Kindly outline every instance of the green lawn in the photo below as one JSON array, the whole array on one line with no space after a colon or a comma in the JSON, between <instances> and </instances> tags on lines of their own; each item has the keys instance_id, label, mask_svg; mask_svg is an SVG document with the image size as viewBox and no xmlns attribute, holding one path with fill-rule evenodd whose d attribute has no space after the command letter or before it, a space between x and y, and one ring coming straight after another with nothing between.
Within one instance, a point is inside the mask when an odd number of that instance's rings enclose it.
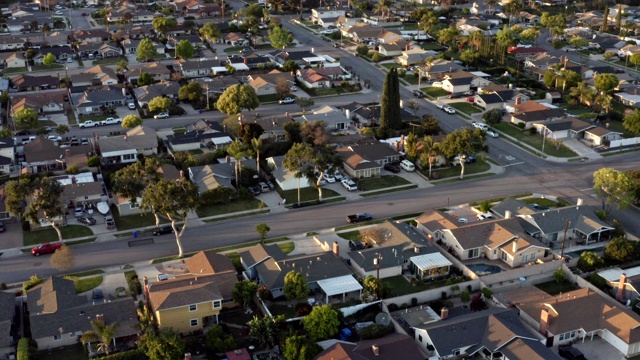
<instances>
[{"instance_id":1,"label":"green lawn","mask_svg":"<svg viewBox=\"0 0 640 360\"><path fill-rule=\"evenodd\" d=\"M403 77L400 78L400 80L403 80L411 85L418 85L419 83L419 78L412 73L408 73ZM426 80L426 78L424 76L422 82L423 84Z\"/></svg>"},{"instance_id":2,"label":"green lawn","mask_svg":"<svg viewBox=\"0 0 640 360\"><path fill-rule=\"evenodd\" d=\"M104 271L100 269L95 269L97 270L92 270L76 273L67 275L69 276L80 277L84 277L92 275L103 274L104 272Z\"/></svg>"},{"instance_id":3,"label":"green lawn","mask_svg":"<svg viewBox=\"0 0 640 360\"><path fill-rule=\"evenodd\" d=\"M566 112L572 115L579 115L577 116L587 113L591 113L591 110L590 110L585 107L581 105L567 105L562 107Z\"/></svg>"},{"instance_id":4,"label":"green lawn","mask_svg":"<svg viewBox=\"0 0 640 360\"><path fill-rule=\"evenodd\" d=\"M382 189L386 189L386 188L410 184L409 181L399 176L393 175L387 175L377 178L363 179L358 181L358 187L365 191L369 191Z\"/></svg>"},{"instance_id":5,"label":"green lawn","mask_svg":"<svg viewBox=\"0 0 640 360\"><path fill-rule=\"evenodd\" d=\"M575 290L579 289L578 287L569 282L558 282L554 280L547 282L534 285L538 288L553 296Z\"/></svg>"},{"instance_id":6,"label":"green lawn","mask_svg":"<svg viewBox=\"0 0 640 360\"><path fill-rule=\"evenodd\" d=\"M40 244L46 242L55 242L59 240L56 232L53 228L49 228L24 232L23 242L24 246L28 246ZM93 234L89 227L78 225L68 225L61 228L62 238L66 240L81 237L89 236Z\"/></svg>"},{"instance_id":7,"label":"green lawn","mask_svg":"<svg viewBox=\"0 0 640 360\"><path fill-rule=\"evenodd\" d=\"M254 199L241 200L237 200L233 201L228 204L221 204L206 206L201 208L197 211L198 217L206 217L215 216L238 212L258 209L260 207L261 201L257 199L253 198Z\"/></svg>"},{"instance_id":8,"label":"green lawn","mask_svg":"<svg viewBox=\"0 0 640 360\"><path fill-rule=\"evenodd\" d=\"M433 50L440 51L445 49L444 47L434 42L426 42L421 45L421 48L424 50Z\"/></svg>"},{"instance_id":9,"label":"green lawn","mask_svg":"<svg viewBox=\"0 0 640 360\"><path fill-rule=\"evenodd\" d=\"M541 151L543 140L541 135L539 134L532 135L528 130L524 130L516 127L504 122L492 125L497 129L504 132L513 137L519 142L523 142L529 145L538 151ZM544 153L551 156L567 158L568 157L575 157L577 154L564 145L552 139L547 138L545 141Z\"/></svg>"},{"instance_id":10,"label":"green lawn","mask_svg":"<svg viewBox=\"0 0 640 360\"><path fill-rule=\"evenodd\" d=\"M383 287L387 286L390 290L389 297L394 297L423 291L443 286L445 284L446 280L439 281L426 284L420 281L416 285L412 285L408 280L401 275L397 276L380 279L381 286Z\"/></svg>"},{"instance_id":11,"label":"green lawn","mask_svg":"<svg viewBox=\"0 0 640 360\"><path fill-rule=\"evenodd\" d=\"M27 67L21 67L17 68L6 68L2 70L2 74L4 75L20 73L25 73L29 70L28 69Z\"/></svg>"},{"instance_id":12,"label":"green lawn","mask_svg":"<svg viewBox=\"0 0 640 360\"><path fill-rule=\"evenodd\" d=\"M244 50L245 46L235 46L233 47L225 48L223 51L226 53L235 53L240 52L243 48Z\"/></svg>"},{"instance_id":13,"label":"green lawn","mask_svg":"<svg viewBox=\"0 0 640 360\"><path fill-rule=\"evenodd\" d=\"M339 233L337 235L342 238L346 240L356 240L360 241L361 240L360 231L358 230L354 230L352 231L351 231Z\"/></svg>"},{"instance_id":14,"label":"green lawn","mask_svg":"<svg viewBox=\"0 0 640 360\"><path fill-rule=\"evenodd\" d=\"M260 103L277 102L282 98L279 94L268 94L264 95L259 95L258 97L260 101ZM288 96L294 98L296 97L293 95Z\"/></svg>"},{"instance_id":15,"label":"green lawn","mask_svg":"<svg viewBox=\"0 0 640 360\"><path fill-rule=\"evenodd\" d=\"M75 287L76 289L76 293L79 294L93 289L100 285L103 281L103 276L94 276L96 277L92 277L74 280Z\"/></svg>"},{"instance_id":16,"label":"green lawn","mask_svg":"<svg viewBox=\"0 0 640 360\"><path fill-rule=\"evenodd\" d=\"M34 65L32 68L33 71L40 71L55 70L64 69L64 65L53 63L55 64L45 65Z\"/></svg>"},{"instance_id":17,"label":"green lawn","mask_svg":"<svg viewBox=\"0 0 640 360\"><path fill-rule=\"evenodd\" d=\"M403 26L403 30L407 31L412 30L418 30L418 25L417 23L413 23L411 24L406 24Z\"/></svg>"},{"instance_id":18,"label":"green lawn","mask_svg":"<svg viewBox=\"0 0 640 360\"><path fill-rule=\"evenodd\" d=\"M303 202L318 200L318 190L313 187L309 187L305 188L300 188L300 201ZM298 189L284 190L279 189L278 192L283 199L285 199L287 204L293 204L298 202ZM329 189L323 188L322 192L323 194L323 198L327 198L336 196L340 195L334 191Z\"/></svg>"},{"instance_id":19,"label":"green lawn","mask_svg":"<svg viewBox=\"0 0 640 360\"><path fill-rule=\"evenodd\" d=\"M39 359L56 360L87 360L88 356L85 352L82 343L77 343L77 344L66 346L54 348L50 350L41 350L37 352L37 357L35 357Z\"/></svg>"},{"instance_id":20,"label":"green lawn","mask_svg":"<svg viewBox=\"0 0 640 360\"><path fill-rule=\"evenodd\" d=\"M447 168L432 170L432 177L439 179L447 178L452 177L459 177L461 170L460 165L456 166L451 166ZM487 171L490 169L490 164L479 159L475 163L465 164L465 176L479 173ZM422 172L426 175L428 175L428 168ZM434 177L433 175L434 173L438 174Z\"/></svg>"},{"instance_id":21,"label":"green lawn","mask_svg":"<svg viewBox=\"0 0 640 360\"><path fill-rule=\"evenodd\" d=\"M383 64L379 64L382 66L388 69L390 69L394 67L398 68L398 65L394 63L385 63Z\"/></svg>"},{"instance_id":22,"label":"green lawn","mask_svg":"<svg viewBox=\"0 0 640 360\"><path fill-rule=\"evenodd\" d=\"M240 260L239 253L237 252L233 252L231 253L227 253L226 256L230 259L236 270L240 273L245 270L244 269Z\"/></svg>"},{"instance_id":23,"label":"green lawn","mask_svg":"<svg viewBox=\"0 0 640 360\"><path fill-rule=\"evenodd\" d=\"M449 103L448 105L458 110L467 114L472 115L477 113L481 113L483 110L479 108L468 102L457 102L455 103Z\"/></svg>"},{"instance_id":24,"label":"green lawn","mask_svg":"<svg viewBox=\"0 0 640 360\"><path fill-rule=\"evenodd\" d=\"M288 254L292 252L295 248L295 243L292 241L284 243L282 243L278 244L278 245L282 251L286 254Z\"/></svg>"},{"instance_id":25,"label":"green lawn","mask_svg":"<svg viewBox=\"0 0 640 360\"><path fill-rule=\"evenodd\" d=\"M122 61L123 59L126 63L128 58L124 57L116 57L112 58L108 58L104 59L96 60L93 61L93 65L115 65Z\"/></svg>"},{"instance_id":26,"label":"green lawn","mask_svg":"<svg viewBox=\"0 0 640 360\"><path fill-rule=\"evenodd\" d=\"M286 319L287 318L293 318L295 315L295 309L293 306L289 307L288 305L280 304L273 304L269 306L270 313L271 312L274 317L278 315L284 315Z\"/></svg>"},{"instance_id":27,"label":"green lawn","mask_svg":"<svg viewBox=\"0 0 640 360\"><path fill-rule=\"evenodd\" d=\"M441 88L437 87L423 87L425 88L421 88L421 91L430 96L436 98L438 97L447 95L447 92Z\"/></svg>"}]
</instances>

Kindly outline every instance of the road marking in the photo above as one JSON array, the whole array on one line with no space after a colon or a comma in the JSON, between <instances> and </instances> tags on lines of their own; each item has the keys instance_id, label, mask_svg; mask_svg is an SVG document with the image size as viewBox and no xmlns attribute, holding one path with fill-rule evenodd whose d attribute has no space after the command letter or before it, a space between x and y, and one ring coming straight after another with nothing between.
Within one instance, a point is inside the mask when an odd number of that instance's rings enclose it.
<instances>
[{"instance_id":1,"label":"road marking","mask_svg":"<svg viewBox=\"0 0 640 360\"><path fill-rule=\"evenodd\" d=\"M594 189L592 188L584 188L586 189L581 189L578 191L583 192L594 191Z\"/></svg>"},{"instance_id":2,"label":"road marking","mask_svg":"<svg viewBox=\"0 0 640 360\"><path fill-rule=\"evenodd\" d=\"M507 167L517 165L524 164L524 162L516 162L518 163L506 164L508 165L503 165L503 167Z\"/></svg>"},{"instance_id":3,"label":"road marking","mask_svg":"<svg viewBox=\"0 0 640 360\"><path fill-rule=\"evenodd\" d=\"M505 156L505 157L508 161L512 161L515 160L515 157L508 155Z\"/></svg>"}]
</instances>

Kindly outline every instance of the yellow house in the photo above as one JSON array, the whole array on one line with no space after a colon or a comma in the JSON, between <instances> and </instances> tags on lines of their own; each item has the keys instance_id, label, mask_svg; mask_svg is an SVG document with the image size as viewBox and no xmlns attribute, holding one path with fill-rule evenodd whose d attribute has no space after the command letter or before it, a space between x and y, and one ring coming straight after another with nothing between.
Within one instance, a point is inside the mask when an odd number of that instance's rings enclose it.
<instances>
[{"instance_id":1,"label":"yellow house","mask_svg":"<svg viewBox=\"0 0 640 360\"><path fill-rule=\"evenodd\" d=\"M231 262L226 256L212 253L200 252L184 262L188 270L186 274L178 276L173 279L156 282L149 284L145 278L145 288L150 308L154 313L160 328L171 328L181 333L186 333L201 330L208 325L218 323L218 315L223 307L232 303L232 291L237 281L237 273Z\"/></svg>"}]
</instances>

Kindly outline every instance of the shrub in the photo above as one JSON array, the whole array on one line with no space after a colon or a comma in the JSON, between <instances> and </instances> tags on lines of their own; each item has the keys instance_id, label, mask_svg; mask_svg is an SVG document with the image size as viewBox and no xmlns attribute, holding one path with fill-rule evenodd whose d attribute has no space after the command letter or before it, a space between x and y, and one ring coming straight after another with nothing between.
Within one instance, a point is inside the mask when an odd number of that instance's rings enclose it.
<instances>
[{"instance_id":1,"label":"shrub","mask_svg":"<svg viewBox=\"0 0 640 360\"><path fill-rule=\"evenodd\" d=\"M17 360L30 360L29 342L29 338L23 338L19 340L17 348Z\"/></svg>"},{"instance_id":2,"label":"shrub","mask_svg":"<svg viewBox=\"0 0 640 360\"><path fill-rule=\"evenodd\" d=\"M522 129L526 128L525 127L525 123L518 123L517 126Z\"/></svg>"},{"instance_id":3,"label":"shrub","mask_svg":"<svg viewBox=\"0 0 640 360\"><path fill-rule=\"evenodd\" d=\"M137 275L135 271L129 271L125 272L125 274L129 287L130 291L131 291L135 299L138 295L142 294L142 286Z\"/></svg>"},{"instance_id":4,"label":"shrub","mask_svg":"<svg viewBox=\"0 0 640 360\"><path fill-rule=\"evenodd\" d=\"M142 349L135 349L110 355L99 358L102 360L145 360L149 358Z\"/></svg>"},{"instance_id":5,"label":"shrub","mask_svg":"<svg viewBox=\"0 0 640 360\"><path fill-rule=\"evenodd\" d=\"M7 287L6 283L5 283L1 281L0 282L0 290L6 290L7 288Z\"/></svg>"},{"instance_id":6,"label":"shrub","mask_svg":"<svg viewBox=\"0 0 640 360\"><path fill-rule=\"evenodd\" d=\"M30 279L23 284L23 292L26 293L30 289L43 282L45 280L42 278L40 278L36 275L34 275L30 277Z\"/></svg>"},{"instance_id":7,"label":"shrub","mask_svg":"<svg viewBox=\"0 0 640 360\"><path fill-rule=\"evenodd\" d=\"M398 305L394 303L390 303L387 307L388 307L389 312L392 312L398 310Z\"/></svg>"},{"instance_id":8,"label":"shrub","mask_svg":"<svg viewBox=\"0 0 640 360\"><path fill-rule=\"evenodd\" d=\"M306 315L310 314L312 310L312 306L306 303L297 303L295 307L295 316L298 317L306 316Z\"/></svg>"},{"instance_id":9,"label":"shrub","mask_svg":"<svg viewBox=\"0 0 640 360\"><path fill-rule=\"evenodd\" d=\"M382 56L379 53L375 52L371 57L372 61L376 62L380 62L382 60Z\"/></svg>"},{"instance_id":10,"label":"shrub","mask_svg":"<svg viewBox=\"0 0 640 360\"><path fill-rule=\"evenodd\" d=\"M393 332L393 326L389 325L390 326L385 326L378 324L373 324L361 329L359 333L361 340L364 340L380 338Z\"/></svg>"},{"instance_id":11,"label":"shrub","mask_svg":"<svg viewBox=\"0 0 640 360\"><path fill-rule=\"evenodd\" d=\"M485 288L482 289L482 293L483 295L486 299L490 299L491 298L493 293L490 289L485 287Z\"/></svg>"}]
</instances>

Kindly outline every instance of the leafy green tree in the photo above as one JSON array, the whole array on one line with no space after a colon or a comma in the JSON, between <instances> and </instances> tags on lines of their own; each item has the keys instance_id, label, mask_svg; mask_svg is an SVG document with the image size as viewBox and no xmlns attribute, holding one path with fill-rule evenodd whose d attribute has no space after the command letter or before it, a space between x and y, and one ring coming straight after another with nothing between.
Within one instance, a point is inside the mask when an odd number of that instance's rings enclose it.
<instances>
[{"instance_id":1,"label":"leafy green tree","mask_svg":"<svg viewBox=\"0 0 640 360\"><path fill-rule=\"evenodd\" d=\"M122 73L128 70L128 63L126 59L122 59L124 60L119 61L117 65L117 70Z\"/></svg>"},{"instance_id":2,"label":"leafy green tree","mask_svg":"<svg viewBox=\"0 0 640 360\"><path fill-rule=\"evenodd\" d=\"M294 72L300 68L296 61L292 60L286 60L283 65L281 69L285 72Z\"/></svg>"},{"instance_id":3,"label":"leafy green tree","mask_svg":"<svg viewBox=\"0 0 640 360\"><path fill-rule=\"evenodd\" d=\"M484 142L484 133L479 129L472 129L468 127L461 130L455 130L454 132L447 135L442 143L442 149L445 156L450 159L461 154L460 159L461 171L460 178L463 179L464 175L464 157L465 157L481 150Z\"/></svg>"},{"instance_id":4,"label":"leafy green tree","mask_svg":"<svg viewBox=\"0 0 640 360\"><path fill-rule=\"evenodd\" d=\"M143 119L139 116L134 114L130 114L130 115L125 116L121 124L122 128L128 129L136 127L143 124Z\"/></svg>"},{"instance_id":5,"label":"leafy green tree","mask_svg":"<svg viewBox=\"0 0 640 360\"><path fill-rule=\"evenodd\" d=\"M280 324L286 319L283 314L276 317L269 316L260 318L256 315L249 323L249 337L257 342L263 348L273 348L275 345Z\"/></svg>"},{"instance_id":6,"label":"leafy green tree","mask_svg":"<svg viewBox=\"0 0 640 360\"><path fill-rule=\"evenodd\" d=\"M217 23L213 22L209 22L202 26L199 30L199 35L210 41L216 41L216 40L221 38L221 33L217 25Z\"/></svg>"},{"instance_id":7,"label":"leafy green tree","mask_svg":"<svg viewBox=\"0 0 640 360\"><path fill-rule=\"evenodd\" d=\"M258 223L260 224L256 225L256 230L260 236L261 240L261 243L264 243L267 233L271 230L269 226L265 223Z\"/></svg>"},{"instance_id":8,"label":"leafy green tree","mask_svg":"<svg viewBox=\"0 0 640 360\"><path fill-rule=\"evenodd\" d=\"M311 163L315 165L315 169L318 173L318 178L314 185L318 190L319 201L323 201L322 184L322 178L326 172L331 173L342 166L342 159L332 146L325 144L315 144L312 148L312 153ZM305 175L309 178L313 178L314 173L309 172ZM321 127L324 131L324 126Z\"/></svg>"},{"instance_id":9,"label":"leafy green tree","mask_svg":"<svg viewBox=\"0 0 640 360\"><path fill-rule=\"evenodd\" d=\"M586 82L582 81L572 88L569 95L572 99L577 100L579 104L592 104L595 99L596 95L596 90L588 86Z\"/></svg>"},{"instance_id":10,"label":"leafy green tree","mask_svg":"<svg viewBox=\"0 0 640 360\"><path fill-rule=\"evenodd\" d=\"M156 360L179 359L183 358L186 346L179 334L170 328L162 328L157 335L152 331L148 332L139 340L138 345L150 360Z\"/></svg>"},{"instance_id":11,"label":"leafy green tree","mask_svg":"<svg viewBox=\"0 0 640 360\"><path fill-rule=\"evenodd\" d=\"M109 355L113 341L113 340L116 335L119 324L115 322L109 325L105 324L105 322L101 320L91 320L90 323L93 329L86 332L81 336L81 340L83 344L90 342L94 342L98 341L98 345L97 350L102 351L106 354Z\"/></svg>"},{"instance_id":12,"label":"leafy green tree","mask_svg":"<svg viewBox=\"0 0 640 360\"><path fill-rule=\"evenodd\" d=\"M304 114L306 110L306 108L308 108L314 105L315 103L314 99L307 97L296 97L295 102L296 104L302 108Z\"/></svg>"},{"instance_id":13,"label":"leafy green tree","mask_svg":"<svg viewBox=\"0 0 640 360\"><path fill-rule=\"evenodd\" d=\"M483 114L483 119L486 123L491 124L499 123L502 119L502 110L500 109L491 109Z\"/></svg>"},{"instance_id":14,"label":"leafy green tree","mask_svg":"<svg viewBox=\"0 0 640 360\"><path fill-rule=\"evenodd\" d=\"M361 44L357 46L356 51L357 54L363 57L367 55L369 51L369 49L367 45L365 44Z\"/></svg>"},{"instance_id":15,"label":"leafy green tree","mask_svg":"<svg viewBox=\"0 0 640 360\"><path fill-rule=\"evenodd\" d=\"M630 205L635 203L638 186L635 180L626 173L610 168L602 168L594 173L594 189L596 197L600 199L603 209L607 215L615 206L619 209L623 209Z\"/></svg>"},{"instance_id":16,"label":"leafy green tree","mask_svg":"<svg viewBox=\"0 0 640 360\"><path fill-rule=\"evenodd\" d=\"M187 84L183 86L179 89L178 95L180 100L188 100L192 102L198 101L198 100L202 99L203 95L203 91L202 87L199 83L194 81Z\"/></svg>"},{"instance_id":17,"label":"leafy green tree","mask_svg":"<svg viewBox=\"0 0 640 360\"><path fill-rule=\"evenodd\" d=\"M56 56L51 53L47 53L43 59L43 64L48 66L54 64L56 61Z\"/></svg>"},{"instance_id":18,"label":"leafy green tree","mask_svg":"<svg viewBox=\"0 0 640 360\"><path fill-rule=\"evenodd\" d=\"M39 118L38 114L34 109L30 108L24 108L15 112L12 116L13 121L17 129L29 129L36 128L39 122Z\"/></svg>"},{"instance_id":19,"label":"leafy green tree","mask_svg":"<svg viewBox=\"0 0 640 360\"><path fill-rule=\"evenodd\" d=\"M308 333L312 340L317 341L327 339L335 336L338 332L340 324L340 321L338 313L331 305L326 304L314 307L311 313L302 319L302 323L306 332Z\"/></svg>"},{"instance_id":20,"label":"leafy green tree","mask_svg":"<svg viewBox=\"0 0 640 360\"><path fill-rule=\"evenodd\" d=\"M200 204L198 187L192 182L184 178L175 181L173 180L161 180L148 186L143 193L140 207L142 211L147 212L163 214L166 218L170 220L175 236L178 249L178 257L183 258L183 251L181 239L187 227L188 220L187 216L198 208ZM178 230L177 223L179 221L183 222L182 228Z\"/></svg>"},{"instance_id":21,"label":"leafy green tree","mask_svg":"<svg viewBox=\"0 0 640 360\"><path fill-rule=\"evenodd\" d=\"M152 113L165 112L171 106L172 102L173 101L169 98L164 97L160 96L157 96L149 101L148 104L149 111L154 112Z\"/></svg>"},{"instance_id":22,"label":"leafy green tree","mask_svg":"<svg viewBox=\"0 0 640 360\"><path fill-rule=\"evenodd\" d=\"M239 85L234 85L226 89L220 96L216 103L216 107L222 112L228 115L232 115L239 114L242 109L252 110L258 107L261 104L254 89L250 85L244 84L237 84Z\"/></svg>"},{"instance_id":23,"label":"leafy green tree","mask_svg":"<svg viewBox=\"0 0 640 360\"><path fill-rule=\"evenodd\" d=\"M565 273L561 267L554 272L554 277L557 283L563 283L567 281L567 277Z\"/></svg>"},{"instance_id":24,"label":"leafy green tree","mask_svg":"<svg viewBox=\"0 0 640 360\"><path fill-rule=\"evenodd\" d=\"M157 49L149 38L144 38L139 44L137 48L136 55L137 59L139 60L154 59L157 55Z\"/></svg>"},{"instance_id":25,"label":"leafy green tree","mask_svg":"<svg viewBox=\"0 0 640 360\"><path fill-rule=\"evenodd\" d=\"M446 45L452 48L461 35L461 34L458 28L454 26L449 27L444 29L440 31L437 38L439 43Z\"/></svg>"},{"instance_id":26,"label":"leafy green tree","mask_svg":"<svg viewBox=\"0 0 640 360\"><path fill-rule=\"evenodd\" d=\"M378 280L372 275L368 275L363 281L363 286L364 290L363 297L366 294L367 297L371 299L371 301L377 300L377 295L379 292L380 288Z\"/></svg>"},{"instance_id":27,"label":"leafy green tree","mask_svg":"<svg viewBox=\"0 0 640 360\"><path fill-rule=\"evenodd\" d=\"M594 85L597 90L603 93L608 93L615 89L619 85L619 80L616 75L607 73L602 74L598 74L595 78L595 83Z\"/></svg>"},{"instance_id":28,"label":"leafy green tree","mask_svg":"<svg viewBox=\"0 0 640 360\"><path fill-rule=\"evenodd\" d=\"M285 275L284 284L284 293L286 298L290 300L301 300L306 299L309 293L309 289L308 284L302 273L292 270Z\"/></svg>"},{"instance_id":29,"label":"leafy green tree","mask_svg":"<svg viewBox=\"0 0 640 360\"><path fill-rule=\"evenodd\" d=\"M461 291L460 298L463 303L467 303L470 301L471 295L470 297L470 292L467 290Z\"/></svg>"},{"instance_id":30,"label":"leafy green tree","mask_svg":"<svg viewBox=\"0 0 640 360\"><path fill-rule=\"evenodd\" d=\"M460 55L460 59L469 65L473 63L480 55L476 50L470 49L465 49Z\"/></svg>"},{"instance_id":31,"label":"leafy green tree","mask_svg":"<svg viewBox=\"0 0 640 360\"><path fill-rule=\"evenodd\" d=\"M414 162L418 156L418 140L416 136L411 131L405 139L405 152L407 155L408 159Z\"/></svg>"},{"instance_id":32,"label":"leafy green tree","mask_svg":"<svg viewBox=\"0 0 640 360\"><path fill-rule=\"evenodd\" d=\"M604 253L605 257L622 263L632 260L637 252L636 247L636 242L629 240L623 237L617 237L607 243Z\"/></svg>"},{"instance_id":33,"label":"leafy green tree","mask_svg":"<svg viewBox=\"0 0 640 360\"><path fill-rule=\"evenodd\" d=\"M176 48L176 52L178 56L182 59L188 60L194 57L196 51L191 42L187 40L181 40L178 44Z\"/></svg>"},{"instance_id":34,"label":"leafy green tree","mask_svg":"<svg viewBox=\"0 0 640 360\"><path fill-rule=\"evenodd\" d=\"M519 35L519 39L528 42L534 42L537 40L541 33L538 29L534 28L530 28L522 31Z\"/></svg>"},{"instance_id":35,"label":"leafy green tree","mask_svg":"<svg viewBox=\"0 0 640 360\"><path fill-rule=\"evenodd\" d=\"M39 219L43 219L45 223L51 224L58 236L59 241L63 242L61 231L57 222L59 222L64 213L60 199L63 192L63 187L58 181L45 177L32 179L26 178L21 178L6 183L5 188L5 204L8 211L24 218L34 224L41 224Z\"/></svg>"},{"instance_id":36,"label":"leafy green tree","mask_svg":"<svg viewBox=\"0 0 640 360\"><path fill-rule=\"evenodd\" d=\"M53 129L58 133L58 134L62 136L63 135L69 132L69 128L67 125L61 124L63 125L59 125Z\"/></svg>"},{"instance_id":37,"label":"leafy green tree","mask_svg":"<svg viewBox=\"0 0 640 360\"><path fill-rule=\"evenodd\" d=\"M234 287L232 291L232 299L237 303L243 308L247 307L255 296L256 295L258 286L256 282L251 281L247 279L242 280L237 282Z\"/></svg>"},{"instance_id":38,"label":"leafy green tree","mask_svg":"<svg viewBox=\"0 0 640 360\"><path fill-rule=\"evenodd\" d=\"M603 21L601 27L601 31L604 32L607 30L608 26L609 7L607 5L606 7L603 16Z\"/></svg>"},{"instance_id":39,"label":"leafy green tree","mask_svg":"<svg viewBox=\"0 0 640 360\"><path fill-rule=\"evenodd\" d=\"M173 18L166 18L162 16L158 17L155 17L152 22L153 28L157 31L164 35L168 32L177 27L177 20Z\"/></svg>"},{"instance_id":40,"label":"leafy green tree","mask_svg":"<svg viewBox=\"0 0 640 360\"><path fill-rule=\"evenodd\" d=\"M157 170L160 166L159 160L148 157L143 160L135 162L117 171L112 181L113 192L124 199L129 199L135 205L139 205L138 201L147 187L160 181L163 178ZM155 221L156 227L160 227L160 219L156 210L152 208Z\"/></svg>"},{"instance_id":41,"label":"leafy green tree","mask_svg":"<svg viewBox=\"0 0 640 360\"><path fill-rule=\"evenodd\" d=\"M582 37L578 36L572 36L568 41L569 45L570 45L575 48L581 48L586 47L589 45L589 41L586 39Z\"/></svg>"},{"instance_id":42,"label":"leafy green tree","mask_svg":"<svg viewBox=\"0 0 640 360\"><path fill-rule=\"evenodd\" d=\"M306 143L295 142L293 145L285 155L283 162L284 168L294 173L294 177L298 178L298 206L300 203L300 186L301 178L307 176L307 174L312 173L314 168L312 160L314 157L313 149L310 144Z\"/></svg>"},{"instance_id":43,"label":"leafy green tree","mask_svg":"<svg viewBox=\"0 0 640 360\"><path fill-rule=\"evenodd\" d=\"M283 347L283 357L287 360L311 360L315 358L315 356L322 352L322 348L316 343L312 341L305 336L299 335L294 335L286 338L285 343Z\"/></svg>"},{"instance_id":44,"label":"leafy green tree","mask_svg":"<svg viewBox=\"0 0 640 360\"><path fill-rule=\"evenodd\" d=\"M12 131L5 127L1 129L0 130L0 138L6 138L4 139L12 138L13 136Z\"/></svg>"},{"instance_id":45,"label":"leafy green tree","mask_svg":"<svg viewBox=\"0 0 640 360\"><path fill-rule=\"evenodd\" d=\"M276 49L282 49L287 47L293 40L293 35L289 33L285 28L276 26L268 30L268 36L272 47Z\"/></svg>"},{"instance_id":46,"label":"leafy green tree","mask_svg":"<svg viewBox=\"0 0 640 360\"><path fill-rule=\"evenodd\" d=\"M631 55L631 57L629 59L630 62L635 65L636 70L636 72L639 64L640 66L640 53L638 53Z\"/></svg>"},{"instance_id":47,"label":"leafy green tree","mask_svg":"<svg viewBox=\"0 0 640 360\"><path fill-rule=\"evenodd\" d=\"M498 31L496 34L496 40L498 44L506 49L506 48L515 44L516 38L515 34L505 25L503 29Z\"/></svg>"},{"instance_id":48,"label":"leafy green tree","mask_svg":"<svg viewBox=\"0 0 640 360\"><path fill-rule=\"evenodd\" d=\"M233 337L229 334L224 332L224 331L220 325L212 325L207 331L205 335L206 339L206 346L214 352L217 353L221 353L232 350L236 348L236 343Z\"/></svg>"},{"instance_id":49,"label":"leafy green tree","mask_svg":"<svg viewBox=\"0 0 640 360\"><path fill-rule=\"evenodd\" d=\"M631 112L624 116L623 121L623 125L625 129L637 136L640 136L640 110L637 109Z\"/></svg>"},{"instance_id":50,"label":"leafy green tree","mask_svg":"<svg viewBox=\"0 0 640 360\"><path fill-rule=\"evenodd\" d=\"M380 128L396 130L402 128L402 122L400 106L400 96L398 75L396 67L392 67L387 74L384 82L382 95L380 100L381 104Z\"/></svg>"},{"instance_id":51,"label":"leafy green tree","mask_svg":"<svg viewBox=\"0 0 640 360\"><path fill-rule=\"evenodd\" d=\"M153 84L155 81L153 76L149 73L142 71L138 77L137 82L138 86L144 86Z\"/></svg>"}]
</instances>

